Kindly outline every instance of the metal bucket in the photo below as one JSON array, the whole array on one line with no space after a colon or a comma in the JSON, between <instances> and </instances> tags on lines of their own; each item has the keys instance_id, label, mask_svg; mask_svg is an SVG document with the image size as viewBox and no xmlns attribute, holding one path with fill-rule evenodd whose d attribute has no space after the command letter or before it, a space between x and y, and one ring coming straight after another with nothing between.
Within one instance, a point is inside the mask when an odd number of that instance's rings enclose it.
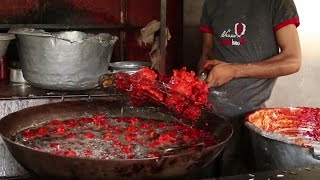
<instances>
[{"instance_id":1,"label":"metal bucket","mask_svg":"<svg viewBox=\"0 0 320 180\"><path fill-rule=\"evenodd\" d=\"M245 125L250 131L251 138L254 155L256 162L256 170L260 171L279 170L295 169L296 168L307 167L320 166L320 146L319 142L309 141L305 143L308 144L308 147L298 146L293 140L281 135L273 133L269 133L262 130L251 123L246 121Z\"/></svg>"},{"instance_id":2,"label":"metal bucket","mask_svg":"<svg viewBox=\"0 0 320 180\"><path fill-rule=\"evenodd\" d=\"M96 35L86 33L78 31L66 31L53 33L49 33L42 30L29 29L25 28L21 29L10 30L10 32L17 35L18 43L18 50L21 63L21 67L25 79L32 85L41 88L53 90L64 90L71 91L92 89L98 85L99 77L107 72L112 54L114 45L118 39L118 37L103 33Z\"/></svg>"}]
</instances>

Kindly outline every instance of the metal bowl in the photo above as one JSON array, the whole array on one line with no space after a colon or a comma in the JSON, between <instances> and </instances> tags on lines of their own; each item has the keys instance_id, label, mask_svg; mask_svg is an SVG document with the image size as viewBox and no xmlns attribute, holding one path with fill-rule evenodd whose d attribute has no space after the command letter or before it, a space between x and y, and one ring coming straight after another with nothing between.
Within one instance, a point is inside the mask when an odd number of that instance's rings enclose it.
<instances>
[{"instance_id":1,"label":"metal bowl","mask_svg":"<svg viewBox=\"0 0 320 180\"><path fill-rule=\"evenodd\" d=\"M57 90L74 91L85 90L94 88L98 85L99 77L107 72L113 50L114 45L118 39L118 37L103 33L95 35L77 31L67 31L52 33L46 32L42 30L28 29L27 28L10 30L9 32L16 34L18 39L18 49L21 66L25 79L32 85L41 88L53 90Z\"/></svg>"},{"instance_id":2,"label":"metal bowl","mask_svg":"<svg viewBox=\"0 0 320 180\"><path fill-rule=\"evenodd\" d=\"M110 63L110 67L113 72L119 72L134 73L138 71L140 69L144 67L151 67L151 62L132 61L124 61L122 62L116 62Z\"/></svg>"}]
</instances>

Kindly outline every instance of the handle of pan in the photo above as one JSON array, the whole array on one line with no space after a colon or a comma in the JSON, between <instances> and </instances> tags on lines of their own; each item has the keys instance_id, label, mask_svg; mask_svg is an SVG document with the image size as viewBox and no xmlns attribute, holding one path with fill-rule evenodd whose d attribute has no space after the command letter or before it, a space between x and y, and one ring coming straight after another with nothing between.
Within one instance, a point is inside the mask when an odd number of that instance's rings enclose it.
<instances>
[{"instance_id":1,"label":"handle of pan","mask_svg":"<svg viewBox=\"0 0 320 180\"><path fill-rule=\"evenodd\" d=\"M156 163L156 167L160 167L162 166L164 161L167 156L174 155L184 154L188 152L196 152L196 154L193 158L193 161L196 162L200 159L205 148L205 144L203 143L199 143L194 145L189 146L175 147L171 147L164 150L161 155L157 160Z\"/></svg>"},{"instance_id":2,"label":"handle of pan","mask_svg":"<svg viewBox=\"0 0 320 180\"><path fill-rule=\"evenodd\" d=\"M102 88L106 88L109 87L114 86L115 77L115 73L110 71L107 72L107 73L100 76L99 79L99 86L104 87Z\"/></svg>"}]
</instances>

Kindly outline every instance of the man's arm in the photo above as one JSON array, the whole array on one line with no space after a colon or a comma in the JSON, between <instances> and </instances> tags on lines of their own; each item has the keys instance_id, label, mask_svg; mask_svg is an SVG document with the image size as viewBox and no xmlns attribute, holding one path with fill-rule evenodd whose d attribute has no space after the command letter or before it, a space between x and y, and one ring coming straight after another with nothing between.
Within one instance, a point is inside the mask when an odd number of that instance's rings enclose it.
<instances>
[{"instance_id":1,"label":"man's arm","mask_svg":"<svg viewBox=\"0 0 320 180\"><path fill-rule=\"evenodd\" d=\"M202 52L199 63L198 64L198 72L200 73L201 69L203 68L207 61L205 60L211 59L213 58L212 54L213 44L213 34L209 33L203 33L203 43Z\"/></svg>"},{"instance_id":2,"label":"man's arm","mask_svg":"<svg viewBox=\"0 0 320 180\"><path fill-rule=\"evenodd\" d=\"M287 75L292 74L298 72L301 66L301 60L302 58L301 53L301 49L297 30L295 25L289 25L276 32L277 42L281 50L281 53L275 56L260 62L251 63L245 64L240 64L236 65L236 78L242 77L261 78L273 78Z\"/></svg>"},{"instance_id":3,"label":"man's arm","mask_svg":"<svg viewBox=\"0 0 320 180\"><path fill-rule=\"evenodd\" d=\"M299 71L301 64L301 49L297 30L295 25L287 25L276 32L276 36L277 42L281 50L281 52L277 55L268 59L258 62L242 64L231 64L227 63L217 60L208 60L206 64L202 67L206 68L212 65L212 68L208 76L207 81L209 87L215 87L220 86L226 83L235 78L273 78L287 75L295 73Z\"/></svg>"}]
</instances>

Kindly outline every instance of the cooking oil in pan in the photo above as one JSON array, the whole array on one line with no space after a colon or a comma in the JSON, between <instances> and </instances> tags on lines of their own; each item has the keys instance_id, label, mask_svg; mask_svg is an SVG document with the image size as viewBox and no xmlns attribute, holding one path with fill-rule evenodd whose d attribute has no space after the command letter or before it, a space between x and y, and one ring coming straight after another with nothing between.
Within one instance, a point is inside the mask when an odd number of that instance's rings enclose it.
<instances>
[{"instance_id":1,"label":"cooking oil in pan","mask_svg":"<svg viewBox=\"0 0 320 180\"><path fill-rule=\"evenodd\" d=\"M194 144L203 143L207 146L212 146L219 142L216 136L211 132L193 127L189 127L177 122L168 122L152 119L145 119L137 117L114 117L97 116L90 118L70 119L65 121L55 120L39 126L26 129L16 134L12 139L16 142L36 150L50 153L61 156L101 159L132 159L151 158L160 156L164 149L171 147L190 146Z\"/></svg>"}]
</instances>

